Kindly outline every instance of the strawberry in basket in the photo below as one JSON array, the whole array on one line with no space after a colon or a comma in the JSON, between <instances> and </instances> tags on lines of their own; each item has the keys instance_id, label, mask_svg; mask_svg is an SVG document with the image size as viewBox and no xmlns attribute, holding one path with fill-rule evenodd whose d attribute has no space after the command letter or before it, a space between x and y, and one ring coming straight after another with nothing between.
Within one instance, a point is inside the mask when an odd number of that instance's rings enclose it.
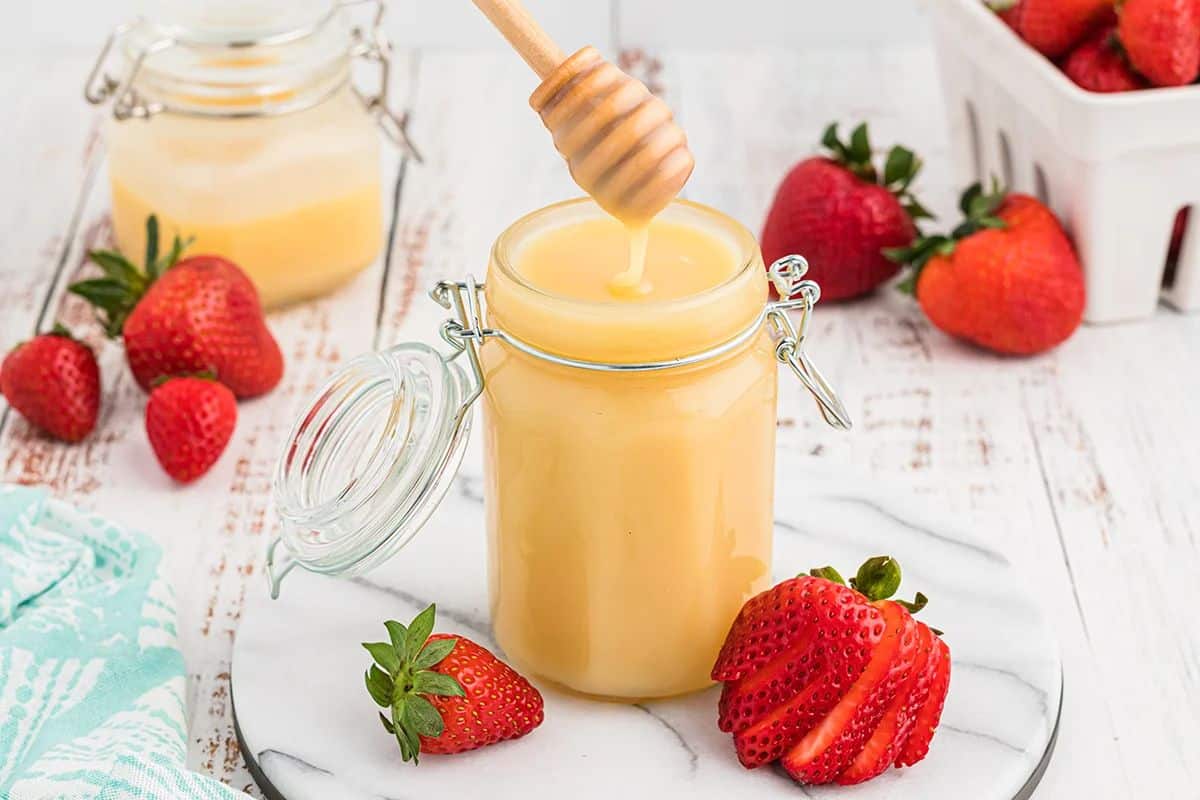
<instances>
[{"instance_id":1,"label":"strawberry in basket","mask_svg":"<svg viewBox=\"0 0 1200 800\"><path fill-rule=\"evenodd\" d=\"M1191 83L1200 75L1200 2L1196 0L1124 0L1119 9L1118 36L1134 68L1157 86L1179 86Z\"/></svg>"},{"instance_id":2,"label":"strawberry in basket","mask_svg":"<svg viewBox=\"0 0 1200 800\"><path fill-rule=\"evenodd\" d=\"M912 267L914 273L904 288L912 291L931 322L946 333L1000 353L1025 356L1048 350L1069 338L1081 322L1085 298L1083 274L1074 249L1055 215L1035 198L1020 194L1007 194L996 185L989 194L977 183L965 192L959 205L966 219L948 235L925 237L909 248L889 251L889 256Z\"/></svg>"},{"instance_id":3,"label":"strawberry in basket","mask_svg":"<svg viewBox=\"0 0 1200 800\"><path fill-rule=\"evenodd\" d=\"M1081 87L1089 91L1104 93L1124 92L1147 88L1148 82L1134 71L1117 38L1115 25L1099 31L1074 49L1063 64L1063 70L1070 79Z\"/></svg>"},{"instance_id":4,"label":"strawberry in basket","mask_svg":"<svg viewBox=\"0 0 1200 800\"><path fill-rule=\"evenodd\" d=\"M991 0L988 4L1029 45L1050 58L1057 58L1065 54L1098 27L1113 20L1114 0Z\"/></svg>"},{"instance_id":5,"label":"strawberry in basket","mask_svg":"<svg viewBox=\"0 0 1200 800\"><path fill-rule=\"evenodd\" d=\"M901 570L893 558L882 556L867 560L847 586L836 570L828 566L784 582L748 601L734 621L711 675L724 684L719 704L719 728L732 734L738 758L745 767L752 768L778 761L796 781L806 784L857 784L878 776L893 766L909 766L925 758L941 716L950 681L950 653L940 634L912 617L928 602L920 593L912 604L890 599L900 587Z\"/></svg>"}]
</instances>

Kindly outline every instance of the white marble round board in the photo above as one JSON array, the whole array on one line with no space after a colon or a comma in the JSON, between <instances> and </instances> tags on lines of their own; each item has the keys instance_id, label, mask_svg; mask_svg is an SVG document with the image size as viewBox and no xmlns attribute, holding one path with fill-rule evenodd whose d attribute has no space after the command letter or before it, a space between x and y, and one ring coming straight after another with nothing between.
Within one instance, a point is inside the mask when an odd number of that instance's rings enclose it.
<instances>
[{"instance_id":1,"label":"white marble round board","mask_svg":"<svg viewBox=\"0 0 1200 800\"><path fill-rule=\"evenodd\" d=\"M943 631L953 653L952 684L943 720L926 761L856 787L800 787L771 766L748 772L737 763L730 737L716 729L716 688L683 698L629 705L589 701L539 685L545 699L545 723L527 737L466 754L424 757L419 767L401 762L394 740L383 730L362 679L369 659L359 642L385 639L384 619L408 620L431 601L437 601L439 630L465 635L494 650L488 619L485 542L479 453L469 453L456 484L425 530L390 563L361 579L339 580L295 570L284 583L280 600L270 601L266 587L247 600L232 657L232 695L243 751L269 800L396 800L421 796L591 800L617 797L760 798L801 797L858 800L1020 800L1030 796L1052 751L1062 696L1061 662L1047 622L1005 557L897 486L885 487L854 472L833 470L828 462L781 449L777 469L775 578L779 580L827 563L851 573L869 555L895 555L904 569L903 597L922 590L931 600L920 618Z\"/></svg>"}]
</instances>

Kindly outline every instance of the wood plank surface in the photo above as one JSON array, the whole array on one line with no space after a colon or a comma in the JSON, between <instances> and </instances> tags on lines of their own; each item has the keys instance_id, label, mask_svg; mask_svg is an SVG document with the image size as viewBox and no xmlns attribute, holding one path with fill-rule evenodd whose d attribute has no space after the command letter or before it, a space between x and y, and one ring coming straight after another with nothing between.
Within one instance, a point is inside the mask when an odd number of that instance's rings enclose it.
<instances>
[{"instance_id":1,"label":"wood plank surface","mask_svg":"<svg viewBox=\"0 0 1200 800\"><path fill-rule=\"evenodd\" d=\"M1031 360L1000 359L953 342L931 328L911 301L884 289L870 299L817 310L810 352L844 396L857 425L850 435L827 430L804 391L785 378L780 403L780 446L833 462L851 462L886 481L907 481L922 498L994 538L1022 568L1056 625L1066 664L1066 708L1059 753L1037 798L1188 797L1200 779L1200 632L1186 613L1200 565L1199 423L1191 408L1200 389L1200 319L1163 311L1147 323L1084 330L1056 352ZM261 590L263 553L274 526L268 506L270 472L297 403L338 364L363 350L408 339L434 342L442 314L424 294L439 279L484 275L491 243L505 226L535 208L578 193L527 101L534 79L511 52L431 52L401 60L417 138L427 154L425 165L390 163L395 205L390 256L327 299L270 316L289 362L284 382L270 397L243 405L235 439L215 470L193 487L174 488L154 463L140 426L144 396L130 380L118 347L88 337L100 349L106 403L99 431L84 445L66 448L39 437L12 413L0 420L0 479L47 485L57 494L146 531L162 544L178 596L182 644L190 671L191 765L243 789L251 786L232 736L228 699L229 650L246 592ZM688 197L721 208L757 230L786 167L811 152L825 122L871 120L877 147L899 140L920 150L928 164L920 186L928 204L951 221L956 190L930 51L920 46L853 50L721 52L626 50L621 61L669 99L688 131L699 165ZM0 163L0 220L9 257L0 261L0 278L8 288L0 338L4 350L41 321L59 317L83 329L89 314L63 291L68 279L87 272L83 253L108 237L106 189L94 133L99 119L78 100L79 80L91 52L73 52L0 77L0 91L17 103L3 134L9 151L29 156ZM19 94L32 73L43 76L38 100Z\"/></svg>"}]
</instances>

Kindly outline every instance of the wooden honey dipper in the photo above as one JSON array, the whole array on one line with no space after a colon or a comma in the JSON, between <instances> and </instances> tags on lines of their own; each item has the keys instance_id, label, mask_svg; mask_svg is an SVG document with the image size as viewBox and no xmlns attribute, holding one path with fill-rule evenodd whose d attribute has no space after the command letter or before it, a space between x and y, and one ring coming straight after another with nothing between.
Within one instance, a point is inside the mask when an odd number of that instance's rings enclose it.
<instances>
[{"instance_id":1,"label":"wooden honey dipper","mask_svg":"<svg viewBox=\"0 0 1200 800\"><path fill-rule=\"evenodd\" d=\"M671 110L641 83L604 59L594 47L585 47L568 58L517 0L473 0L478 7L543 81L529 100L552 135L556 149L566 158L573 179L608 212L629 225L645 224L677 196L692 173L695 164L683 131L674 121Z\"/></svg>"}]
</instances>

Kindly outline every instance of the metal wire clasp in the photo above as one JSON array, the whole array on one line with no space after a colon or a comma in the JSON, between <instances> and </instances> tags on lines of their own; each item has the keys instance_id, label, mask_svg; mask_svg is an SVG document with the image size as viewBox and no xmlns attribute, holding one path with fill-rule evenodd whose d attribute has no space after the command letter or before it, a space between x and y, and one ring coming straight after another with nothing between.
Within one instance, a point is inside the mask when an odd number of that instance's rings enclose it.
<instances>
[{"instance_id":1,"label":"metal wire clasp","mask_svg":"<svg viewBox=\"0 0 1200 800\"><path fill-rule=\"evenodd\" d=\"M852 422L838 395L811 361L803 349L813 308L820 299L820 288L813 280L802 280L808 269L808 262L802 256L792 255L781 258L771 265L768 274L781 300L769 304L766 312L777 338L776 357L781 363L788 365L816 400L823 417L830 426L843 430L851 430ZM788 310L799 308L799 325L794 324Z\"/></svg>"},{"instance_id":2,"label":"metal wire clasp","mask_svg":"<svg viewBox=\"0 0 1200 800\"><path fill-rule=\"evenodd\" d=\"M396 112L389 104L389 94L393 48L383 29L383 19L387 9L385 0L342 0L337 8L344 8L364 4L374 4L376 8L370 28L366 30L359 26L353 27L352 34L354 42L351 55L379 65L379 86L374 93L365 92L355 86L353 90L388 138L420 164L424 159L409 136L407 129L409 118L407 112Z\"/></svg>"},{"instance_id":3,"label":"metal wire clasp","mask_svg":"<svg viewBox=\"0 0 1200 800\"><path fill-rule=\"evenodd\" d=\"M752 324L731 339L706 351L676 358L644 363L611 363L573 359L544 351L501 330L487 328L482 311L482 285L469 278L462 282L442 281L430 292L434 301L455 314L441 326L441 336L453 349L447 362L467 353L475 380L475 389L464 405L469 406L482 393L484 378L477 347L487 338L496 338L513 348L538 359L563 366L601 372L649 372L698 364L729 353L751 340L768 320L777 341L775 356L782 363L788 365L816 400L826 423L843 431L852 428L851 420L837 394L804 352L804 344L813 308L820 298L820 289L814 281L801 280L808 268L807 261L799 256L787 256L775 262L767 273L782 300L767 304ZM799 324L794 324L788 312L799 308Z\"/></svg>"},{"instance_id":4,"label":"metal wire clasp","mask_svg":"<svg viewBox=\"0 0 1200 800\"><path fill-rule=\"evenodd\" d=\"M387 8L386 0L341 0L326 14L309 26L255 39L249 38L226 42L226 46L238 49L288 44L314 35L344 10L363 5L374 5L374 11L369 26L356 25L351 30L350 56L379 66L378 86L373 93L352 85L353 91L390 141L419 162L423 159L407 133L408 115L393 109L388 103L393 49L382 27ZM148 119L167 111L203 116L222 116L219 110L202 111L173 108L143 96L133 87L149 57L180 45L197 44L181 38L163 37L154 40L132 55L132 63L115 77L107 68L113 49L136 27L134 23L125 23L115 28L105 42L88 76L84 90L85 99L93 105L101 105L112 98L115 120ZM307 103L288 104L251 110L239 109L236 117L274 116L304 109L325 100L328 95L323 95Z\"/></svg>"},{"instance_id":5,"label":"metal wire clasp","mask_svg":"<svg viewBox=\"0 0 1200 800\"><path fill-rule=\"evenodd\" d=\"M175 41L169 38L158 39L142 49L134 59L123 79L114 78L105 68L115 44L124 38L134 26L128 22L116 27L107 38L96 61L88 75L84 90L85 99L92 105L100 105L113 98L113 118L123 121L133 118L147 119L165 110L163 104L146 100L134 88L134 82L147 58L175 46Z\"/></svg>"}]
</instances>

